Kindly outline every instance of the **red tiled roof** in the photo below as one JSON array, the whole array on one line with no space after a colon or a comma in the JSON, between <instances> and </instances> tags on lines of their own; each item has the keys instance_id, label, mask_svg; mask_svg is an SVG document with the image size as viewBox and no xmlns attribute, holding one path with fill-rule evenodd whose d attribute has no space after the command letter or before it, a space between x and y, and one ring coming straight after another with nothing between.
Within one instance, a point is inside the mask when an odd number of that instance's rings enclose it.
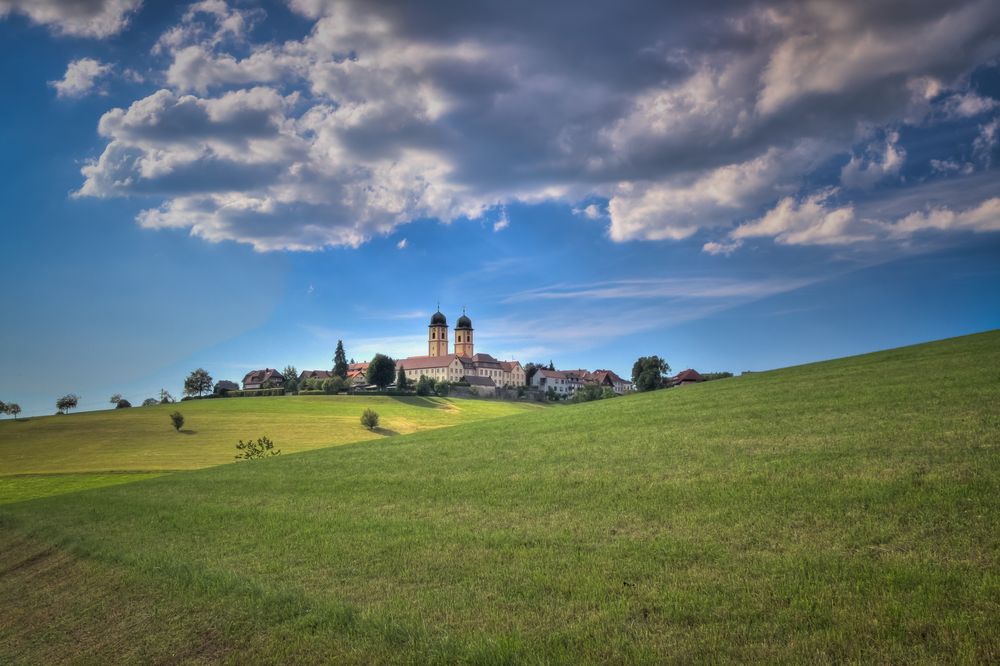
<instances>
[{"instance_id":1,"label":"red tiled roof","mask_svg":"<svg viewBox=\"0 0 1000 666\"><path fill-rule=\"evenodd\" d=\"M675 375L674 380L678 382L689 381L696 381L694 382L704 381L704 378L696 371L692 369L687 369Z\"/></svg>"},{"instance_id":2,"label":"red tiled roof","mask_svg":"<svg viewBox=\"0 0 1000 666\"><path fill-rule=\"evenodd\" d=\"M284 382L284 377L275 369L266 368L266 369L252 371L246 374L243 380L243 384L260 384L267 381Z\"/></svg>"},{"instance_id":3,"label":"red tiled roof","mask_svg":"<svg viewBox=\"0 0 1000 666\"><path fill-rule=\"evenodd\" d=\"M437 356L415 356L401 359L396 362L398 367L402 367L406 370L416 370L448 367L457 357L465 365L468 361L452 354Z\"/></svg>"}]
</instances>

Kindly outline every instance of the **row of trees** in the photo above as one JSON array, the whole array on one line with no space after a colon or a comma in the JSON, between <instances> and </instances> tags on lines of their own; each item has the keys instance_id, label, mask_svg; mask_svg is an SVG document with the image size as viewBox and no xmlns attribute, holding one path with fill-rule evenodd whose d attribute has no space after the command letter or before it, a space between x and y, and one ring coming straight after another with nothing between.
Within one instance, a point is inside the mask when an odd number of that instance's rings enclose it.
<instances>
[{"instance_id":1,"label":"row of trees","mask_svg":"<svg viewBox=\"0 0 1000 666\"><path fill-rule=\"evenodd\" d=\"M15 421L22 410L19 404L15 403L6 403L0 400L0 413L13 416Z\"/></svg>"}]
</instances>

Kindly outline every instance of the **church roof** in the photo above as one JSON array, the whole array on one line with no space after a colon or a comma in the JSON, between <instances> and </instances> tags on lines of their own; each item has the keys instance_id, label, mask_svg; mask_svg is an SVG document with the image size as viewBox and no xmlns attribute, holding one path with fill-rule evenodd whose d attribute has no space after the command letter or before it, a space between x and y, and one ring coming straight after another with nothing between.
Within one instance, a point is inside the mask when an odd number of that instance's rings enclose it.
<instances>
[{"instance_id":1,"label":"church roof","mask_svg":"<svg viewBox=\"0 0 1000 666\"><path fill-rule=\"evenodd\" d=\"M430 321L430 325L434 326L437 325L447 325L447 320L444 314L439 310L433 314Z\"/></svg>"},{"instance_id":2,"label":"church roof","mask_svg":"<svg viewBox=\"0 0 1000 666\"><path fill-rule=\"evenodd\" d=\"M414 356L398 360L396 365L402 367L407 370L417 370L435 368L444 368L449 366L457 357L453 353L448 355L432 356Z\"/></svg>"},{"instance_id":3,"label":"church roof","mask_svg":"<svg viewBox=\"0 0 1000 666\"><path fill-rule=\"evenodd\" d=\"M456 328L461 329L472 329L472 324L471 319L463 313L458 319Z\"/></svg>"}]
</instances>

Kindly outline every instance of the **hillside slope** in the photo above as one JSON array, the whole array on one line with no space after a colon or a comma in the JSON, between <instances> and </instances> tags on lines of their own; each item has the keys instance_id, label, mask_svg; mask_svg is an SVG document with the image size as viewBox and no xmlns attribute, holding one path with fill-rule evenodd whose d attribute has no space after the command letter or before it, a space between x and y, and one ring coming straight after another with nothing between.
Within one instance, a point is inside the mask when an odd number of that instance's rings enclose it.
<instances>
[{"instance_id":1,"label":"hillside slope","mask_svg":"<svg viewBox=\"0 0 1000 666\"><path fill-rule=\"evenodd\" d=\"M269 436L285 454L449 426L540 409L536 404L434 398L370 396L326 396L322 395L189 401L176 404L0 421L0 504L81 489L148 479L155 472L200 468L233 462L238 440ZM360 414L369 406L381 415L380 428L372 433L360 424ZM172 426L168 415L178 409L186 418L184 426L178 433Z\"/></svg>"},{"instance_id":2,"label":"hillside slope","mask_svg":"<svg viewBox=\"0 0 1000 666\"><path fill-rule=\"evenodd\" d=\"M0 507L0 661L38 663L55 660L396 662L765 661L1000 661L1000 331L659 392L205 470Z\"/></svg>"}]
</instances>

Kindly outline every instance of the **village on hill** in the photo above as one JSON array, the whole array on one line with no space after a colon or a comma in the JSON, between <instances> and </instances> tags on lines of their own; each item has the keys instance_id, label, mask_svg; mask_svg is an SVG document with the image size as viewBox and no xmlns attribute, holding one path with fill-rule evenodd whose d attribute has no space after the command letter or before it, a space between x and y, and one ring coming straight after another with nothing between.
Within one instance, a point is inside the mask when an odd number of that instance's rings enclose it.
<instances>
[{"instance_id":1,"label":"village on hill","mask_svg":"<svg viewBox=\"0 0 1000 666\"><path fill-rule=\"evenodd\" d=\"M422 381L431 383L435 388L447 386L450 395L465 396L561 400L573 398L586 387L594 387L588 390L607 391L608 396L621 396L636 390L635 383L608 369L557 369L551 362L547 365L522 362L516 359L502 360L488 353L475 351L475 331L471 319L465 312L458 318L452 335L447 318L438 308L428 321L427 354L392 360L391 383L384 384L374 381L370 369L372 361L347 363L342 377L336 369L306 370L292 376L275 368L258 369L248 372L242 380L242 392L293 388L299 392L324 391L329 392L330 382L344 381L336 384L337 390L360 391L403 390ZM665 379L664 386L677 386L701 382L707 379L692 368ZM234 382L221 381L216 384L216 391L236 392L240 388Z\"/></svg>"}]
</instances>

